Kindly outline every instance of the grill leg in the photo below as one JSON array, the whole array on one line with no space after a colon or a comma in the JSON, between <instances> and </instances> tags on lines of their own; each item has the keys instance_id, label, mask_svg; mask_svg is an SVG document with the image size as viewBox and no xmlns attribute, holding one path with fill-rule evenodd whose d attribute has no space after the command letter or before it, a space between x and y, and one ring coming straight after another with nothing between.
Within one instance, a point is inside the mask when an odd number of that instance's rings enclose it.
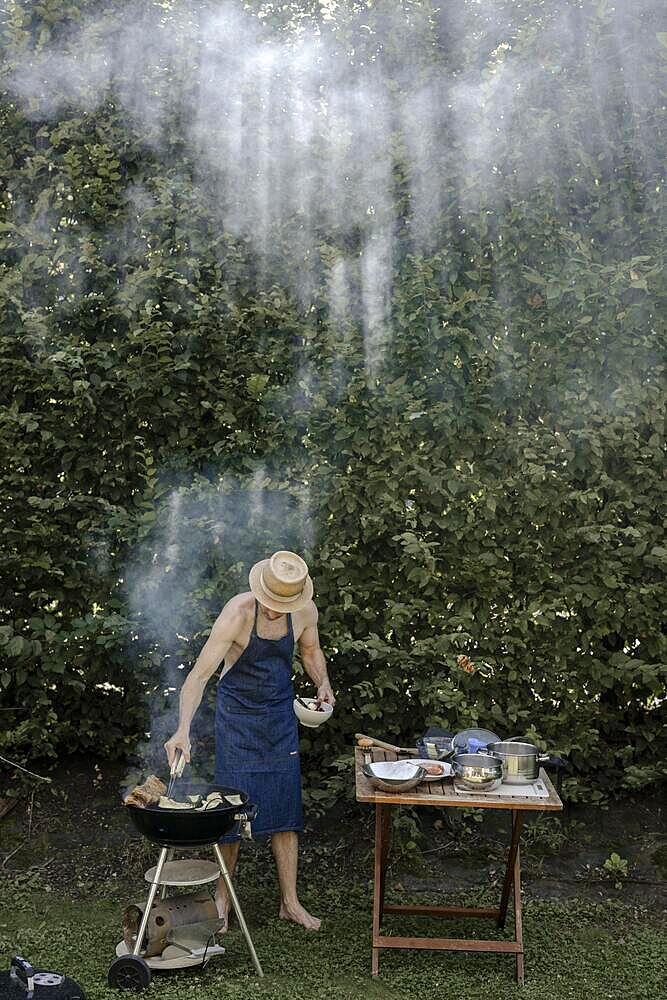
<instances>
[{"instance_id":1,"label":"grill leg","mask_svg":"<svg viewBox=\"0 0 667 1000\"><path fill-rule=\"evenodd\" d=\"M159 886L163 868L168 854L168 848L162 848L160 854L157 865L154 880L151 884L146 905L143 914L133 951L133 955L139 955L150 914Z\"/></svg>"},{"instance_id":2,"label":"grill leg","mask_svg":"<svg viewBox=\"0 0 667 1000\"><path fill-rule=\"evenodd\" d=\"M160 899L163 900L166 898L167 894L168 886L165 884L160 887ZM174 853L174 849L169 849L167 853L166 862L173 860Z\"/></svg>"},{"instance_id":3,"label":"grill leg","mask_svg":"<svg viewBox=\"0 0 667 1000\"><path fill-rule=\"evenodd\" d=\"M257 974L261 979L263 976L263 971L255 950L252 940L230 877L220 845L216 843L213 846L217 861L231 902L247 944Z\"/></svg>"}]
</instances>

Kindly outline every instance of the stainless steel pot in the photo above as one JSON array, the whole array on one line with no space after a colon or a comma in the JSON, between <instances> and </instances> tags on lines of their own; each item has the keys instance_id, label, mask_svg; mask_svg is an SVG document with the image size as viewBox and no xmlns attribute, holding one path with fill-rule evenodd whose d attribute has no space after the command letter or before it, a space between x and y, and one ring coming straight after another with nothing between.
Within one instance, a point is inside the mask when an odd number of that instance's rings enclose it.
<instances>
[{"instance_id":1,"label":"stainless steel pot","mask_svg":"<svg viewBox=\"0 0 667 1000\"><path fill-rule=\"evenodd\" d=\"M456 754L450 761L454 778L458 783L471 790L482 792L492 791L499 787L503 780L503 763L498 757L482 753Z\"/></svg>"},{"instance_id":2,"label":"stainless steel pot","mask_svg":"<svg viewBox=\"0 0 667 1000\"><path fill-rule=\"evenodd\" d=\"M488 745L489 754L502 762L504 769L504 783L515 785L532 784L539 776L540 766L546 764L561 764L560 758L554 758L547 754L540 753L535 745L528 743L518 742L513 741L499 741Z\"/></svg>"}]
</instances>

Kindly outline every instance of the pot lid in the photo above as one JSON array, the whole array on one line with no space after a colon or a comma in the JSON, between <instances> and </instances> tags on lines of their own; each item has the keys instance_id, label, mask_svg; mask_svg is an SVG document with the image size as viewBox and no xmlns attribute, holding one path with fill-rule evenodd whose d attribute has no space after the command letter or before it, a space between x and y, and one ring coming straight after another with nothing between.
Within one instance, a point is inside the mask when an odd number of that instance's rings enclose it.
<instances>
[{"instance_id":1,"label":"pot lid","mask_svg":"<svg viewBox=\"0 0 667 1000\"><path fill-rule=\"evenodd\" d=\"M488 730L472 728L460 732L455 735L453 739L453 747L458 753L475 752L480 749L485 749L489 743L500 742L500 737Z\"/></svg>"}]
</instances>

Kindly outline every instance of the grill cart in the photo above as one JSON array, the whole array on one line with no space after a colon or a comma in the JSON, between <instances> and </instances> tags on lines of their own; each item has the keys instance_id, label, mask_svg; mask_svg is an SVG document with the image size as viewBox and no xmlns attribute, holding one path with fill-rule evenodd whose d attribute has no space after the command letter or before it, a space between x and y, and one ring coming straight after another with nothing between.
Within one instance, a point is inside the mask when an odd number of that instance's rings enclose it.
<instances>
[{"instance_id":1,"label":"grill cart","mask_svg":"<svg viewBox=\"0 0 667 1000\"><path fill-rule=\"evenodd\" d=\"M183 789L186 795L205 795L219 791L224 799L232 798L242 805L223 804L207 810L173 810L152 806L126 805L133 824L143 836L160 847L157 864L144 875L150 887L145 905L134 907L139 925L135 935L126 935L116 948L117 957L109 969L108 982L112 987L138 992L150 985L152 970L166 971L206 964L210 958L224 953L225 949L215 941L215 933L223 921L211 916L211 900L205 897L167 896L168 887L194 887L209 884L222 876L258 976L262 977L263 973L218 841L239 821L243 835L250 836L250 824L256 813L243 792L222 786L190 784ZM213 861L188 858L174 859L175 852L211 847Z\"/></svg>"}]
</instances>

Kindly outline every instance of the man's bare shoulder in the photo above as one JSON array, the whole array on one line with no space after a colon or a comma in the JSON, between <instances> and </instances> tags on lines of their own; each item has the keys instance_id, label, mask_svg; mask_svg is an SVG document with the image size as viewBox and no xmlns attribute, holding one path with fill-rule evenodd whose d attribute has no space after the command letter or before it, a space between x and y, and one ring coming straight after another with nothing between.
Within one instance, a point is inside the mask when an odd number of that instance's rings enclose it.
<instances>
[{"instance_id":1,"label":"man's bare shoulder","mask_svg":"<svg viewBox=\"0 0 667 1000\"><path fill-rule=\"evenodd\" d=\"M255 598L252 592L248 591L236 595L229 600L224 608L231 608L236 613L241 613L245 614L250 613L254 614Z\"/></svg>"},{"instance_id":2,"label":"man's bare shoulder","mask_svg":"<svg viewBox=\"0 0 667 1000\"><path fill-rule=\"evenodd\" d=\"M251 592L237 594L229 600L223 608L214 625L214 629L235 632L242 631L247 624L248 619L254 616L255 599Z\"/></svg>"},{"instance_id":3,"label":"man's bare shoulder","mask_svg":"<svg viewBox=\"0 0 667 1000\"><path fill-rule=\"evenodd\" d=\"M298 612L299 618L305 627L317 624L319 613L314 601L312 599L305 607Z\"/></svg>"}]
</instances>

